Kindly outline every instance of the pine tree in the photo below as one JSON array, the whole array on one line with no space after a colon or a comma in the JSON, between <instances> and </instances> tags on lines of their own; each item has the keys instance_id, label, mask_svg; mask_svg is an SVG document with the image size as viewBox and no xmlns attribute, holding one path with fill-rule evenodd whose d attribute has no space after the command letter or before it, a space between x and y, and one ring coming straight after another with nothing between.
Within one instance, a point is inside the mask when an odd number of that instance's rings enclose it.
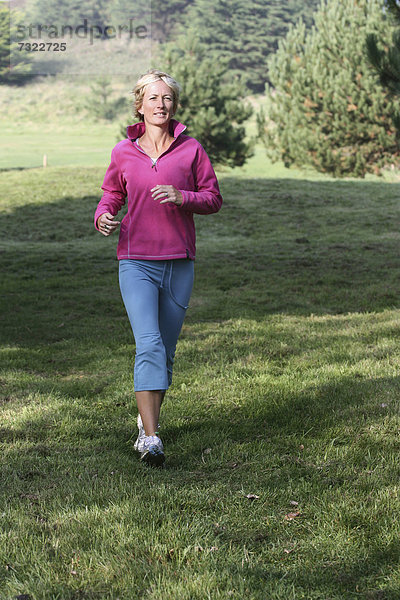
<instances>
[{"instance_id":1,"label":"pine tree","mask_svg":"<svg viewBox=\"0 0 400 600\"><path fill-rule=\"evenodd\" d=\"M250 144L245 141L245 129L242 124L250 117L253 111L251 107L243 104L244 86L239 77L231 77L230 83L224 83L224 77L228 71L228 63L222 59L216 63L208 57L208 49L196 38L181 37L175 42L166 45L161 56L160 68L170 73L183 86L177 118L187 125L187 134L196 138L203 146L214 165L242 166L253 153Z\"/></svg>"},{"instance_id":2,"label":"pine tree","mask_svg":"<svg viewBox=\"0 0 400 600\"><path fill-rule=\"evenodd\" d=\"M208 47L210 56L217 60L222 57L228 60L229 74L243 76L245 84L252 92L263 92L268 73L265 67L268 55L276 50L278 41L286 32L290 23L296 22L302 15L307 25L311 25L313 13L317 6L319 0L309 0L301 2L297 0L288 0L284 2L277 0L197 0L188 7L184 30L188 36L195 34Z\"/></svg>"},{"instance_id":3,"label":"pine tree","mask_svg":"<svg viewBox=\"0 0 400 600\"><path fill-rule=\"evenodd\" d=\"M10 18L9 9L5 6L0 6L0 82L4 82L9 74L10 72Z\"/></svg>"},{"instance_id":4,"label":"pine tree","mask_svg":"<svg viewBox=\"0 0 400 600\"><path fill-rule=\"evenodd\" d=\"M107 34L106 25L124 25L129 17L137 20L139 24L151 24L152 34L153 39L162 42L170 38L179 23L183 21L185 10L194 0L134 0L80 0L28 0L27 5L32 22L41 23L45 22L56 26L67 25L73 26L83 25L86 19L88 27L100 27L106 38Z\"/></svg>"},{"instance_id":5,"label":"pine tree","mask_svg":"<svg viewBox=\"0 0 400 600\"><path fill-rule=\"evenodd\" d=\"M366 49L368 58L372 65L377 71L381 85L387 88L396 95L400 95L400 33L399 29L400 25L400 6L396 0L386 0L387 8L392 16L397 29L393 34L391 47L384 49L380 48L379 40L377 35L372 33L367 35L366 40Z\"/></svg>"},{"instance_id":6,"label":"pine tree","mask_svg":"<svg viewBox=\"0 0 400 600\"><path fill-rule=\"evenodd\" d=\"M24 21L24 14L20 11L13 10L13 19L10 18L10 9L5 5L0 4L0 84L19 84L25 82L30 75L31 68L30 61L20 52L16 41L17 37L17 27Z\"/></svg>"},{"instance_id":7,"label":"pine tree","mask_svg":"<svg viewBox=\"0 0 400 600\"><path fill-rule=\"evenodd\" d=\"M106 77L101 77L96 79L91 83L90 88L91 91L86 100L85 107L96 120L102 119L111 121L115 119L117 115L127 108L128 102L126 98L121 96L113 99L112 98L113 91L110 79Z\"/></svg>"},{"instance_id":8,"label":"pine tree","mask_svg":"<svg viewBox=\"0 0 400 600\"><path fill-rule=\"evenodd\" d=\"M151 0L151 30L152 39L162 43L171 40L178 27L183 21L188 7L194 3L194 0Z\"/></svg>"},{"instance_id":9,"label":"pine tree","mask_svg":"<svg viewBox=\"0 0 400 600\"><path fill-rule=\"evenodd\" d=\"M390 39L391 31L379 0L321 0L320 8L315 15L315 25L309 34L301 21L296 27L291 27L286 37L279 45L278 51L269 62L269 72L274 89L268 89L268 119L262 113L258 118L260 136L266 147L268 155L275 160L283 160L286 165L311 165L321 171L331 173L337 176L363 176L368 172L378 173L387 163L399 160L399 148L392 116L395 112L394 102L382 88L376 86L375 78L365 57L364 42L367 33L375 33L383 40Z\"/></svg>"},{"instance_id":10,"label":"pine tree","mask_svg":"<svg viewBox=\"0 0 400 600\"><path fill-rule=\"evenodd\" d=\"M98 28L102 33L102 38L107 38L107 26L112 23L112 8L113 4L107 0L29 0L27 6L28 14L34 24L44 24L59 27L67 26L76 27L78 26L87 31L91 28Z\"/></svg>"}]
</instances>

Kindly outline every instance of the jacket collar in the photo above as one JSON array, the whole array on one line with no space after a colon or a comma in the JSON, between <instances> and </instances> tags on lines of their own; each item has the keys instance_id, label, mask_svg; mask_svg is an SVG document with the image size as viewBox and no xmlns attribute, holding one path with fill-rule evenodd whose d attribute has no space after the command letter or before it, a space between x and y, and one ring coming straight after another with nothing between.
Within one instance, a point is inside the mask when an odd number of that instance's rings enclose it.
<instances>
[{"instance_id":1,"label":"jacket collar","mask_svg":"<svg viewBox=\"0 0 400 600\"><path fill-rule=\"evenodd\" d=\"M145 123L141 121L127 127L127 137L132 140L142 136L145 131ZM185 130L186 130L186 126L175 119L171 119L169 125L171 133L175 139Z\"/></svg>"}]
</instances>

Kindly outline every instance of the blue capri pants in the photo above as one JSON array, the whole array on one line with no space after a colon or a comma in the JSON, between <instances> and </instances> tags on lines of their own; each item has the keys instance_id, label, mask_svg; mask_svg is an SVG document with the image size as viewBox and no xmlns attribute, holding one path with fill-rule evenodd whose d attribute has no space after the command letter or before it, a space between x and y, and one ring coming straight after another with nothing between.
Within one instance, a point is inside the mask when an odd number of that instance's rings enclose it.
<instances>
[{"instance_id":1,"label":"blue capri pants","mask_svg":"<svg viewBox=\"0 0 400 600\"><path fill-rule=\"evenodd\" d=\"M154 260L121 259L119 263L119 281L122 298L131 324L136 344L136 350L134 372L134 391L157 390L167 390L171 384L176 345L188 306L194 279L194 261L188 259Z\"/></svg>"}]
</instances>

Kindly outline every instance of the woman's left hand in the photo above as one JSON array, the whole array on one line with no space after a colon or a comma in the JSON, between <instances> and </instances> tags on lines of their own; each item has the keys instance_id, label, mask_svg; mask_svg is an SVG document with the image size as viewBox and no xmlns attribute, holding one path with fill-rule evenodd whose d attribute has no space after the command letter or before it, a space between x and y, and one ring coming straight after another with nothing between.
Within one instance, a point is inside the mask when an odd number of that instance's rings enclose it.
<instances>
[{"instance_id":1,"label":"woman's left hand","mask_svg":"<svg viewBox=\"0 0 400 600\"><path fill-rule=\"evenodd\" d=\"M183 200L182 193L173 186L171 185L157 185L151 189L153 199L156 200L163 198L159 204L163 204L168 202L172 202L178 206L182 206Z\"/></svg>"}]
</instances>

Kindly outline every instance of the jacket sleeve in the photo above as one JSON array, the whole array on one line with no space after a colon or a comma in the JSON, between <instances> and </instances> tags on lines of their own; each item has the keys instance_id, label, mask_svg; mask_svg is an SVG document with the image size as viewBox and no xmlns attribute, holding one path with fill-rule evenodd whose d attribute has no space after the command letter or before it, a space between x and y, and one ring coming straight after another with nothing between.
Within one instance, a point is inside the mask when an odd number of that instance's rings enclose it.
<instances>
[{"instance_id":1,"label":"jacket sleeve","mask_svg":"<svg viewBox=\"0 0 400 600\"><path fill-rule=\"evenodd\" d=\"M97 221L100 216L105 213L108 212L115 216L125 203L126 195L127 197L126 182L121 171L121 167L116 148L115 146L111 153L111 161L104 178L101 188L104 192L95 212L94 219L95 228L98 229L97 225Z\"/></svg>"},{"instance_id":2,"label":"jacket sleeve","mask_svg":"<svg viewBox=\"0 0 400 600\"><path fill-rule=\"evenodd\" d=\"M209 214L218 212L222 204L222 197L220 193L218 182L213 168L209 158L203 147L199 143L199 146L193 166L193 170L195 183L195 191L181 189L183 200L181 208L188 211L199 214Z\"/></svg>"}]
</instances>

